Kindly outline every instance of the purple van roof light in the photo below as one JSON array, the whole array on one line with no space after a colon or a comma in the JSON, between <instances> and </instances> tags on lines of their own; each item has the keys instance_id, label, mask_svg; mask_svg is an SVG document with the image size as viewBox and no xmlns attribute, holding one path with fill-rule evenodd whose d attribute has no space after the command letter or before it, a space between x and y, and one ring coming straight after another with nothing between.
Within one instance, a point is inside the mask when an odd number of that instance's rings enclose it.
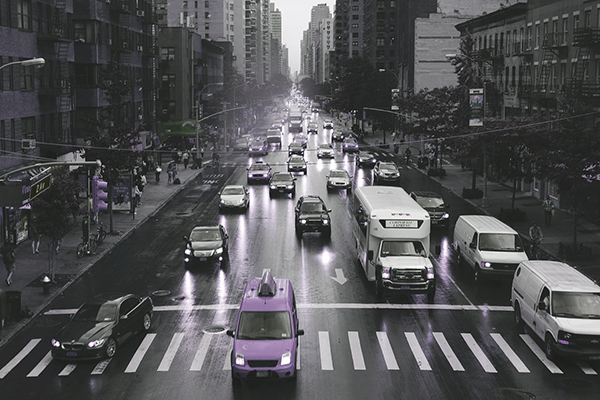
<instances>
[{"instance_id":1,"label":"purple van roof light","mask_svg":"<svg viewBox=\"0 0 600 400\"><path fill-rule=\"evenodd\" d=\"M271 274L270 270L264 271L264 273L258 287L258 297L271 297L275 296L276 286L275 280Z\"/></svg>"}]
</instances>

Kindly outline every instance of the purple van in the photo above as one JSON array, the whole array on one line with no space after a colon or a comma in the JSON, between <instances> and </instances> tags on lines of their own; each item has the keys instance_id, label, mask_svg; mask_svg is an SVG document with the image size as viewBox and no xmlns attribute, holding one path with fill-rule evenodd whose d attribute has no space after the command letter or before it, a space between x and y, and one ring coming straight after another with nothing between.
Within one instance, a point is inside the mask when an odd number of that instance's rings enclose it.
<instances>
[{"instance_id":1,"label":"purple van","mask_svg":"<svg viewBox=\"0 0 600 400\"><path fill-rule=\"evenodd\" d=\"M304 331L298 328L298 319L294 294L291 282L287 279L274 279L269 271L265 271L262 278L252 279L247 283L241 303L238 316L234 330L228 330L227 334L234 338L234 342L231 357L231 371L233 379L263 380L270 379L294 379L296 375L296 367L298 343L298 336L303 335Z\"/></svg>"}]
</instances>

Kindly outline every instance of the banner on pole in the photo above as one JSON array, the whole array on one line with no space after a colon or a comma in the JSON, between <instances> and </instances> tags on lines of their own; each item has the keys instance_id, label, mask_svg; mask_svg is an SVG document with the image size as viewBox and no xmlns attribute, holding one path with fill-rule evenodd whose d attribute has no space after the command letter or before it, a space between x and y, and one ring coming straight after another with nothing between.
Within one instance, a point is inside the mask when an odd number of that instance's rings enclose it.
<instances>
[{"instance_id":1,"label":"banner on pole","mask_svg":"<svg viewBox=\"0 0 600 400\"><path fill-rule=\"evenodd\" d=\"M470 105L471 110L470 115L469 126L483 126L484 99L484 88L479 88L477 89L469 89Z\"/></svg>"}]
</instances>

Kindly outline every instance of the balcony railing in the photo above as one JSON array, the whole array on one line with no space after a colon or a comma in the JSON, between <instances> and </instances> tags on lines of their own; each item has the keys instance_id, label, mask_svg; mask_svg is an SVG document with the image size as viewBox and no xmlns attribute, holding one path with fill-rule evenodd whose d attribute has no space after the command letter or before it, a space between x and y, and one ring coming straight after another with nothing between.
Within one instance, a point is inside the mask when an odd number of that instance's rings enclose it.
<instances>
[{"instance_id":1,"label":"balcony railing","mask_svg":"<svg viewBox=\"0 0 600 400\"><path fill-rule=\"evenodd\" d=\"M574 30L573 39L573 45L581 47L600 46L600 28L595 28L587 27L585 28L579 28Z\"/></svg>"}]
</instances>

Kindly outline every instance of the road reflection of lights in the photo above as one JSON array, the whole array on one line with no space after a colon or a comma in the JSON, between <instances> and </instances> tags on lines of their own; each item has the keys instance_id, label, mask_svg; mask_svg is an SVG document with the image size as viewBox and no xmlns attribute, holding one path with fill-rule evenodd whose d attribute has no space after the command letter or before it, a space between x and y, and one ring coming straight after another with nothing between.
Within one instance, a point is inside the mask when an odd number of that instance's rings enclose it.
<instances>
[{"instance_id":1,"label":"road reflection of lights","mask_svg":"<svg viewBox=\"0 0 600 400\"><path fill-rule=\"evenodd\" d=\"M190 271L186 271L183 277L182 285L181 289L183 297L181 304L190 306L193 305L195 297L195 287L196 287L194 278Z\"/></svg>"},{"instance_id":2,"label":"road reflection of lights","mask_svg":"<svg viewBox=\"0 0 600 400\"><path fill-rule=\"evenodd\" d=\"M335 257L333 252L331 252L329 248L324 248L320 254L319 257L323 265L326 266L330 265L333 260Z\"/></svg>"},{"instance_id":3,"label":"road reflection of lights","mask_svg":"<svg viewBox=\"0 0 600 400\"><path fill-rule=\"evenodd\" d=\"M443 237L440 243L440 253L438 257L438 265L447 269L452 261L452 257L453 253L451 247L448 237Z\"/></svg>"},{"instance_id":4,"label":"road reflection of lights","mask_svg":"<svg viewBox=\"0 0 600 400\"><path fill-rule=\"evenodd\" d=\"M218 304L226 304L227 300L226 274L225 273L222 269L220 269L218 274L217 281L217 291L216 295Z\"/></svg>"},{"instance_id":5,"label":"road reflection of lights","mask_svg":"<svg viewBox=\"0 0 600 400\"><path fill-rule=\"evenodd\" d=\"M358 187L362 187L367 185L366 179L367 177L364 170L362 169L356 169L354 179L355 177L355 186Z\"/></svg>"}]
</instances>

